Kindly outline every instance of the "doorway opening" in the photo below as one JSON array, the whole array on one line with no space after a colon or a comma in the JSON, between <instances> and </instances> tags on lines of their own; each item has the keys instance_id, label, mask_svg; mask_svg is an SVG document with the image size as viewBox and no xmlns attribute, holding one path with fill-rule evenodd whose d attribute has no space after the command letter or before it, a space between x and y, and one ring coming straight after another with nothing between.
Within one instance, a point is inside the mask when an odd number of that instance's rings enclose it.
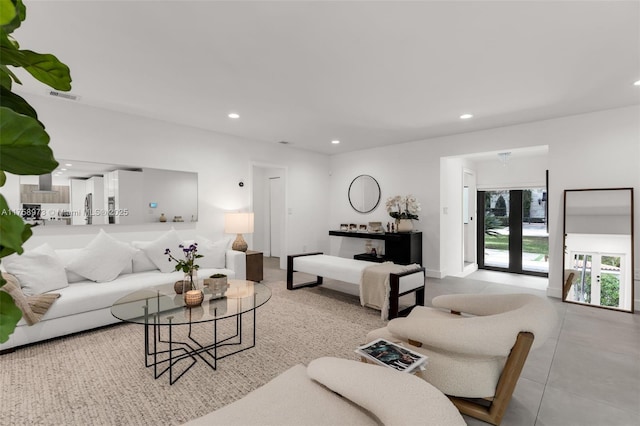
<instances>
[{"instance_id":1,"label":"doorway opening","mask_svg":"<svg viewBox=\"0 0 640 426\"><path fill-rule=\"evenodd\" d=\"M530 189L478 191L477 196L478 210L482 209L485 214L478 215L477 237L478 249L477 247L478 268L522 274L548 277L549 265L549 236L547 227L546 188L530 188Z\"/></svg>"},{"instance_id":2,"label":"doorway opening","mask_svg":"<svg viewBox=\"0 0 640 426\"><path fill-rule=\"evenodd\" d=\"M286 169L282 167L256 164L253 168L253 188L252 201L254 216L253 250L262 252L264 256L278 258L281 267L286 268L286 211L285 189Z\"/></svg>"},{"instance_id":3,"label":"doorway opening","mask_svg":"<svg viewBox=\"0 0 640 426\"><path fill-rule=\"evenodd\" d=\"M463 169L463 195L462 208L463 236L462 247L463 263L462 267L463 273L468 273L477 270L476 250L477 244L477 231L476 227L477 221L475 217L477 212L476 203L477 198L476 193L476 179L474 171L467 169Z\"/></svg>"}]
</instances>

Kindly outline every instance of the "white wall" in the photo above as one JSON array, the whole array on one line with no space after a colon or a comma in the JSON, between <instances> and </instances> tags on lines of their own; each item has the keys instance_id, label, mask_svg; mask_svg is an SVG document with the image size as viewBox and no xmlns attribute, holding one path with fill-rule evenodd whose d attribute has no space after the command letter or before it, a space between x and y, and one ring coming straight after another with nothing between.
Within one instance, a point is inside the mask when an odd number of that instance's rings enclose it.
<instances>
[{"instance_id":1,"label":"white wall","mask_svg":"<svg viewBox=\"0 0 640 426\"><path fill-rule=\"evenodd\" d=\"M637 195L640 188L640 107L628 107L556 119L414 142L333 156L331 160L331 180L329 225L334 228L341 222L359 219L358 214L351 209L346 198L346 192L351 179L360 174L370 174L379 181L383 194L383 200L392 195L414 193L424 208L415 228L423 231L423 262L431 275L438 276L446 272L447 260L445 254L450 236L448 218L442 211L450 207L440 202L448 199L441 194L440 162L442 157L452 157L488 151L507 151L512 149L548 145L550 258L549 294L560 298L562 282L562 200L564 190L578 188L634 187ZM389 220L384 207L380 207L367 217L385 222ZM640 209L636 200L635 223L640 223ZM640 237L635 238L635 253L640 253ZM636 270L640 260L638 255Z\"/></svg>"},{"instance_id":2,"label":"white wall","mask_svg":"<svg viewBox=\"0 0 640 426\"><path fill-rule=\"evenodd\" d=\"M285 243L287 253L300 252L303 246L318 248L323 242L321 236L326 234L328 209L328 168L329 160L327 156L280 145L246 140L202 130L146 118L89 107L79 102L24 95L38 112L40 120L46 125L51 138L50 146L58 158L198 172L198 200L199 220L195 226L198 233L213 239L223 235L224 211L249 210L252 190L250 183L240 189L238 182L251 176L251 162L278 164L287 168L286 200L289 211L287 223L288 239ZM157 229L163 224L151 224L127 229ZM72 230L73 234L98 232L97 228L90 230Z\"/></svg>"},{"instance_id":3,"label":"white wall","mask_svg":"<svg viewBox=\"0 0 640 426\"><path fill-rule=\"evenodd\" d=\"M634 187L637 195L640 187L640 107L628 107L520 125L407 143L328 157L279 145L245 140L189 127L88 107L80 103L37 96L25 96L38 112L51 136L51 146L57 157L73 159L198 172L199 221L196 226L198 233L215 237L223 233L224 211L248 209L251 204L251 185L238 188L237 181L251 175L251 162L262 162L286 166L287 241L285 253L329 249L328 229L336 229L342 223L389 222L384 206L386 198L399 194L415 194L423 205L420 220L414 223L415 229L423 231L423 262L431 275L441 275L446 269L447 227L444 211L450 201L441 198L440 159L482 152L549 145L549 161L550 295L560 297L562 281L562 198L564 189L620 187ZM379 181L383 201L372 213L358 214L349 205L347 191L352 179L361 174L370 174ZM636 200L635 223L640 223L640 209ZM640 253L640 238L635 238L635 253ZM15 192L2 187L2 194ZM636 281L636 296L640 294Z\"/></svg>"},{"instance_id":4,"label":"white wall","mask_svg":"<svg viewBox=\"0 0 640 426\"><path fill-rule=\"evenodd\" d=\"M547 154L543 155L535 155L523 157L514 157L509 159L506 165L501 164L497 156L492 160L475 161L475 169L477 173L477 186L479 190L517 189L536 188L544 188L546 183L545 171L548 169L549 159Z\"/></svg>"}]
</instances>

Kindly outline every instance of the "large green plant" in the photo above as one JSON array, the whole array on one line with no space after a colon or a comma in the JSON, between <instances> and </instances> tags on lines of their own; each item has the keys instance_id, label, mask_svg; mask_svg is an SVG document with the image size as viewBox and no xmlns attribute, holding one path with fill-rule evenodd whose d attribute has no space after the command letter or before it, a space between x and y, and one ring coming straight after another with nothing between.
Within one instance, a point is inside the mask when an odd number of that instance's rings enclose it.
<instances>
[{"instance_id":1,"label":"large green plant","mask_svg":"<svg viewBox=\"0 0 640 426\"><path fill-rule=\"evenodd\" d=\"M68 67L51 54L41 54L28 50L22 50L17 42L11 35L26 18L26 8L21 0L0 0L0 187L4 186L6 179L6 172L19 175L38 175L48 173L55 169L58 165L49 146L49 137L43 125L38 119L36 112L27 101L12 91L13 83L22 84L9 67L23 68L39 81L57 90L66 91L71 90L71 79ZM0 258L16 253L21 254L23 250L22 245L33 234L29 225L24 223L20 215L15 214L10 208L5 198L0 193ZM0 291L0 343L6 342L21 318L21 312L7 293ZM0 288L6 282L0 277Z\"/></svg>"}]
</instances>

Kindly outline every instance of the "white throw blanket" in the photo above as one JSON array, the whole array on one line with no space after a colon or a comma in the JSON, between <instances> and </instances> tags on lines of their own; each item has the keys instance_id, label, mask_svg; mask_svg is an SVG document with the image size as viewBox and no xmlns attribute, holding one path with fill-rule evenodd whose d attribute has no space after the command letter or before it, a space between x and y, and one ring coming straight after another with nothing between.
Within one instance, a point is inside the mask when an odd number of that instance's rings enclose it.
<instances>
[{"instance_id":1,"label":"white throw blanket","mask_svg":"<svg viewBox=\"0 0 640 426\"><path fill-rule=\"evenodd\" d=\"M370 266L363 270L360 283L360 299L361 305L381 310L381 318L387 321L389 312L389 302L390 286L389 273L395 273L397 274L421 268L418 264L404 265L397 265L392 262L386 262Z\"/></svg>"}]
</instances>

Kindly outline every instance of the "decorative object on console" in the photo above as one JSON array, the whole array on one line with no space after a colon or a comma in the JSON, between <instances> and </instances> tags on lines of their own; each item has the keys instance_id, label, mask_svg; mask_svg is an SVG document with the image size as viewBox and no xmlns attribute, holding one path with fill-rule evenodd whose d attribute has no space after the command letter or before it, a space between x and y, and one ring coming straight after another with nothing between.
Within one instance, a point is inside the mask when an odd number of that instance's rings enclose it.
<instances>
[{"instance_id":1,"label":"decorative object on console","mask_svg":"<svg viewBox=\"0 0 640 426\"><path fill-rule=\"evenodd\" d=\"M396 228L398 232L409 232L413 230L412 219L419 220L418 214L421 209L420 203L417 200L413 195L410 194L405 196L394 196L387 199L386 206L387 211L392 218L396 219Z\"/></svg>"},{"instance_id":2,"label":"decorative object on console","mask_svg":"<svg viewBox=\"0 0 640 426\"><path fill-rule=\"evenodd\" d=\"M371 240L367 240L365 243L365 253L367 254L371 254L372 250L372 244Z\"/></svg>"},{"instance_id":3,"label":"decorative object on console","mask_svg":"<svg viewBox=\"0 0 640 426\"><path fill-rule=\"evenodd\" d=\"M349 232L357 232L357 225L355 224L350 224L349 227Z\"/></svg>"},{"instance_id":4,"label":"decorative object on console","mask_svg":"<svg viewBox=\"0 0 640 426\"><path fill-rule=\"evenodd\" d=\"M380 233L384 232L383 228L382 227L382 223L380 222L369 222L368 225L368 231L374 233Z\"/></svg>"},{"instance_id":5,"label":"decorative object on console","mask_svg":"<svg viewBox=\"0 0 640 426\"><path fill-rule=\"evenodd\" d=\"M343 231L348 231L349 227L348 224L341 224L340 226L340 230Z\"/></svg>"},{"instance_id":6,"label":"decorative object on console","mask_svg":"<svg viewBox=\"0 0 640 426\"><path fill-rule=\"evenodd\" d=\"M160 218L159 216L159 221L163 223L168 221L167 220L167 219L164 213L161 213Z\"/></svg>"},{"instance_id":7,"label":"decorative object on console","mask_svg":"<svg viewBox=\"0 0 640 426\"><path fill-rule=\"evenodd\" d=\"M361 224L359 226L359 232L367 232L367 225Z\"/></svg>"},{"instance_id":8,"label":"decorative object on console","mask_svg":"<svg viewBox=\"0 0 640 426\"><path fill-rule=\"evenodd\" d=\"M397 222L397 232L411 232L413 229L413 225L411 219L398 219Z\"/></svg>"},{"instance_id":9,"label":"decorative object on console","mask_svg":"<svg viewBox=\"0 0 640 426\"><path fill-rule=\"evenodd\" d=\"M253 233L254 229L254 213L225 213L225 233L237 234L236 240L233 242L232 249L238 251L247 252L248 246L242 234Z\"/></svg>"}]
</instances>

